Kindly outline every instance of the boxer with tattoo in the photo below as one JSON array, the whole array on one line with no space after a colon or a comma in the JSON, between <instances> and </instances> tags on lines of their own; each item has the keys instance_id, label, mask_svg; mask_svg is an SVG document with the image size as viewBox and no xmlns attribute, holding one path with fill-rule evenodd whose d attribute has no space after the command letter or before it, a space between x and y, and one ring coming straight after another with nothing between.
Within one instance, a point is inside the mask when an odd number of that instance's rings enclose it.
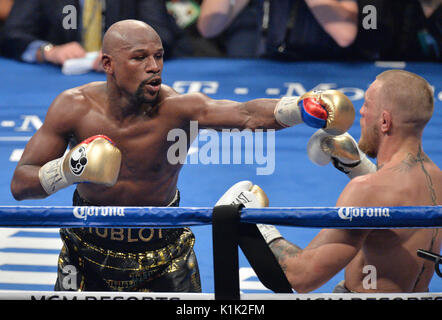
<instances>
[{"instance_id":1,"label":"boxer with tattoo","mask_svg":"<svg viewBox=\"0 0 442 320\"><path fill-rule=\"evenodd\" d=\"M380 74L366 91L364 104L360 110L361 137L358 144L348 133L331 137L321 129L314 134L308 144L308 153L311 160L318 165L324 165L332 160L334 166L348 175L351 179L338 198L336 207L436 206L442 204L442 172L423 151L422 142L423 130L432 116L434 105L433 90L426 80L415 74L400 70L390 70ZM261 232L278 260L293 288L299 292L309 292L321 286L345 267L345 279L336 286L334 292L344 293L355 292L427 292L434 272L432 262L417 257L417 250L422 249L438 253L441 249L442 233L439 228L379 229L322 229L304 250L284 239L274 226L260 226ZM364 285L364 266L373 266L376 270L376 287ZM366 155L377 160L377 166L367 159Z\"/></svg>"}]
</instances>

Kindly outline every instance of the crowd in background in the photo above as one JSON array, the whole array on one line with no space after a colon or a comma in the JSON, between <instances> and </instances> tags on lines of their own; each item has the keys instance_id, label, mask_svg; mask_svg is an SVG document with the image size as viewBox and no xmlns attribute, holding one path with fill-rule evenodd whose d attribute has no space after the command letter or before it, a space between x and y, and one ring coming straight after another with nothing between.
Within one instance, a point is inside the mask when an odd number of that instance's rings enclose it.
<instances>
[{"instance_id":1,"label":"crowd in background","mask_svg":"<svg viewBox=\"0 0 442 320\"><path fill-rule=\"evenodd\" d=\"M213 57L281 59L293 61L304 60L363 60L440 61L442 45L442 0L168 0L0 0L0 52L2 56L31 63L46 62L62 65L67 59L84 56L89 50L99 50L100 43L93 49L87 49L85 42L85 30L92 30L94 15L84 16L90 7L98 18L100 38L110 25L117 21L125 19L135 19L144 21L153 27L161 37L165 51L165 59L184 57Z\"/></svg>"}]
</instances>

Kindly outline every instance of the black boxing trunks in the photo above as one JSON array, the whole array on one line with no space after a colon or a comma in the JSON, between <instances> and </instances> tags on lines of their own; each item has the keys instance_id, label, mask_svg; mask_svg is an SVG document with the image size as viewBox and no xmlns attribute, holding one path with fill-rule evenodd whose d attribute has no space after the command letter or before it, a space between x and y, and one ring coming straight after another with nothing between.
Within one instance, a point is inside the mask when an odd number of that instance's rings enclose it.
<instances>
[{"instance_id":1,"label":"black boxing trunks","mask_svg":"<svg viewBox=\"0 0 442 320\"><path fill-rule=\"evenodd\" d=\"M58 261L57 279L54 291L110 291L155 292L201 292L200 276L197 261L193 248L195 237L189 228L95 228L62 228L60 232L63 244ZM94 206L85 200L75 191L73 197L73 206ZM179 190L169 206L179 206Z\"/></svg>"}]
</instances>

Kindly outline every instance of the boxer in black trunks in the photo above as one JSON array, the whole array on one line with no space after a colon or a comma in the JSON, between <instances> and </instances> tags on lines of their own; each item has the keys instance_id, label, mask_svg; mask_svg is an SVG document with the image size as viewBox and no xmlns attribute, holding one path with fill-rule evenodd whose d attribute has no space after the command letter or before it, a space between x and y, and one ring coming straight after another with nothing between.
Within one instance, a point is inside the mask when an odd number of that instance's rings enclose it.
<instances>
[{"instance_id":1,"label":"boxer in black trunks","mask_svg":"<svg viewBox=\"0 0 442 320\"><path fill-rule=\"evenodd\" d=\"M136 229L110 228L77 228L73 229L59 229L64 244L58 262L58 274L55 291L77 290L84 291L142 291L165 292L201 292L198 267L195 255L192 249L195 239L189 228ZM73 201L73 206L92 206L92 204L80 197L78 192L74 192ZM169 206L179 206L179 190ZM73 265L75 269L75 275L69 272ZM130 247L130 252L126 250Z\"/></svg>"},{"instance_id":2,"label":"boxer in black trunks","mask_svg":"<svg viewBox=\"0 0 442 320\"><path fill-rule=\"evenodd\" d=\"M319 94L312 92L301 98L285 97L281 99L257 99L245 102L212 99L201 93L180 94L162 82L163 57L164 51L158 34L147 24L134 20L125 20L116 23L108 29L103 39L102 63L106 78L106 82L94 82L68 90L59 95L50 106L42 126L29 141L18 164L11 182L11 190L15 199L43 198L76 182L75 205L92 204L96 206L160 206L177 205L177 182L182 163L169 161L168 150L175 142L167 140L168 133L175 128L184 129L191 145L190 122L197 121L199 128L278 129L302 123L345 133L354 120L354 107L342 93L332 91ZM198 270L193 251L193 234L187 229L176 230L156 229L110 229L61 229L64 247L60 256L57 290L73 290L200 291ZM68 266L75 266L78 284L65 286ZM65 153L70 141L84 141L75 145L69 152ZM185 160L186 153L179 156Z\"/></svg>"}]
</instances>

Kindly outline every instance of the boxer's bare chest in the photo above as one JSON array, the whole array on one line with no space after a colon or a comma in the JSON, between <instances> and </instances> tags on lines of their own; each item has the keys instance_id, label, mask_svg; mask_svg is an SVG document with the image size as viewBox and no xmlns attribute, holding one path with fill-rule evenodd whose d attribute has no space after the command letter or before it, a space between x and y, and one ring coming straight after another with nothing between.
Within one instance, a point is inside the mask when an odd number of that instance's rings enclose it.
<instances>
[{"instance_id":1,"label":"boxer's bare chest","mask_svg":"<svg viewBox=\"0 0 442 320\"><path fill-rule=\"evenodd\" d=\"M130 116L123 119L117 119L108 115L99 108L92 108L76 126L74 134L75 140L79 142L87 138L98 134L108 136L122 153L122 166L120 172L120 179L134 180L139 179L152 178L158 175L163 175L168 172L179 169L176 163L171 163L168 159L168 153L171 145L175 143L175 139L170 139L170 131L180 126L179 121L170 117L166 117L160 113L153 116L139 115Z\"/></svg>"}]
</instances>

